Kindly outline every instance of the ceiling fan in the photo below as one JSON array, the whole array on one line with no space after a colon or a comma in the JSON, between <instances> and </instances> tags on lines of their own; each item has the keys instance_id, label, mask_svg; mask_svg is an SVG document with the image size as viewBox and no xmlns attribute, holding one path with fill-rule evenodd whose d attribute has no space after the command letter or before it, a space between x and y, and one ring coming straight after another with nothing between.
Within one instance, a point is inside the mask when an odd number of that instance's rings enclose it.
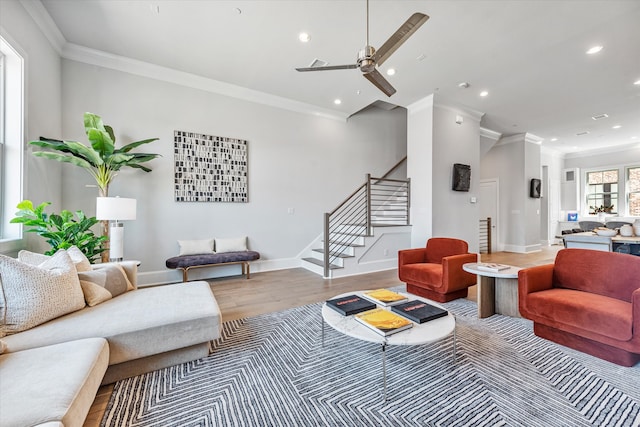
<instances>
[{"instance_id":1,"label":"ceiling fan","mask_svg":"<svg viewBox=\"0 0 640 427\"><path fill-rule=\"evenodd\" d=\"M297 68L295 69L300 72L351 69L359 68L365 77L379 89L389 97L397 91L383 76L375 67L381 65L422 25L429 19L429 16L421 13L415 13L377 50L369 45L369 1L367 0L366 5L366 44L364 48L358 52L357 60L356 64L329 66L324 66Z\"/></svg>"}]
</instances>

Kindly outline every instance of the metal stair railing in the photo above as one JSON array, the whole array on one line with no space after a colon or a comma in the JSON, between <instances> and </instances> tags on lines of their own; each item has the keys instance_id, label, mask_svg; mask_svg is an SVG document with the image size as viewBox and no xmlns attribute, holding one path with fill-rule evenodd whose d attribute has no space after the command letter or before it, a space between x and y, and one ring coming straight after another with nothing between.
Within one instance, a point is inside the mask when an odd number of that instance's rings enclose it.
<instances>
[{"instance_id":1,"label":"metal stair railing","mask_svg":"<svg viewBox=\"0 0 640 427\"><path fill-rule=\"evenodd\" d=\"M323 247L324 269L324 277L328 277L336 259L341 257L363 237L370 236L373 226L384 226L409 225L410 193L410 179L404 180L381 178L372 178L368 173L365 182L331 212L324 214L324 242Z\"/></svg>"}]
</instances>

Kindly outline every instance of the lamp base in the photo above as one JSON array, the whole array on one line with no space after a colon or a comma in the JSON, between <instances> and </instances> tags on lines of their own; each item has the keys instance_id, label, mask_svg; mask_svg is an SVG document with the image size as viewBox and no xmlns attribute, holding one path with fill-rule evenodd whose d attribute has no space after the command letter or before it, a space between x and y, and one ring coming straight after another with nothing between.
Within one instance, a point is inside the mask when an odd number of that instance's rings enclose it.
<instances>
[{"instance_id":1,"label":"lamp base","mask_svg":"<svg viewBox=\"0 0 640 427\"><path fill-rule=\"evenodd\" d=\"M113 222L110 227L110 247L109 262L118 262L123 260L123 238L124 230L123 223L119 222Z\"/></svg>"}]
</instances>

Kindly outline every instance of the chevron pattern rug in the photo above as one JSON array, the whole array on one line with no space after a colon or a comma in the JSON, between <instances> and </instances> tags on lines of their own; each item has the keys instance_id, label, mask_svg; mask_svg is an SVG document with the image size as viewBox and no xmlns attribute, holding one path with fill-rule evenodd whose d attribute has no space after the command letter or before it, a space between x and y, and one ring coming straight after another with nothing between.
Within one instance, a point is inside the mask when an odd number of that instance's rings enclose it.
<instances>
[{"instance_id":1,"label":"chevron pattern rug","mask_svg":"<svg viewBox=\"0 0 640 427\"><path fill-rule=\"evenodd\" d=\"M528 427L573 426L640 426L640 365L630 368L620 367L536 337L530 321L498 315L477 320L477 306L469 300L457 300L444 305L457 316L457 359L451 360L452 340L415 347L391 347L387 350L388 400L383 401L380 346L345 336L327 327L324 348L321 341L320 303L224 324L223 337L212 344L213 354L207 358L120 381L116 384L101 426L487 426L524 426Z\"/></svg>"}]
</instances>

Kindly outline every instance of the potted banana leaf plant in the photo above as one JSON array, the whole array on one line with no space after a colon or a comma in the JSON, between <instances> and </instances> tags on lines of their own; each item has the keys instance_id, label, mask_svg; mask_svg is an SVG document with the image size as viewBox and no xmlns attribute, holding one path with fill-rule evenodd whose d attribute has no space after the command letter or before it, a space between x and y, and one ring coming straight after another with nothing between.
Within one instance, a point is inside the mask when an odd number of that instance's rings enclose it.
<instances>
[{"instance_id":1,"label":"potted banana leaf plant","mask_svg":"<svg viewBox=\"0 0 640 427\"><path fill-rule=\"evenodd\" d=\"M151 172L151 169L143 164L160 156L159 154L141 153L131 151L142 145L156 141L158 138L145 139L127 144L119 148L115 146L116 138L112 127L104 124L100 116L87 112L84 116L84 127L90 146L74 141L62 141L43 138L37 141L32 141L28 143L46 149L32 152L36 156L72 164L84 169L96 180L100 197L108 197L109 186L121 168L128 167L140 169L146 172ZM107 221L102 221L102 234L108 238L109 229ZM109 257L108 245L106 250L102 254L102 260L106 261Z\"/></svg>"}]
</instances>

